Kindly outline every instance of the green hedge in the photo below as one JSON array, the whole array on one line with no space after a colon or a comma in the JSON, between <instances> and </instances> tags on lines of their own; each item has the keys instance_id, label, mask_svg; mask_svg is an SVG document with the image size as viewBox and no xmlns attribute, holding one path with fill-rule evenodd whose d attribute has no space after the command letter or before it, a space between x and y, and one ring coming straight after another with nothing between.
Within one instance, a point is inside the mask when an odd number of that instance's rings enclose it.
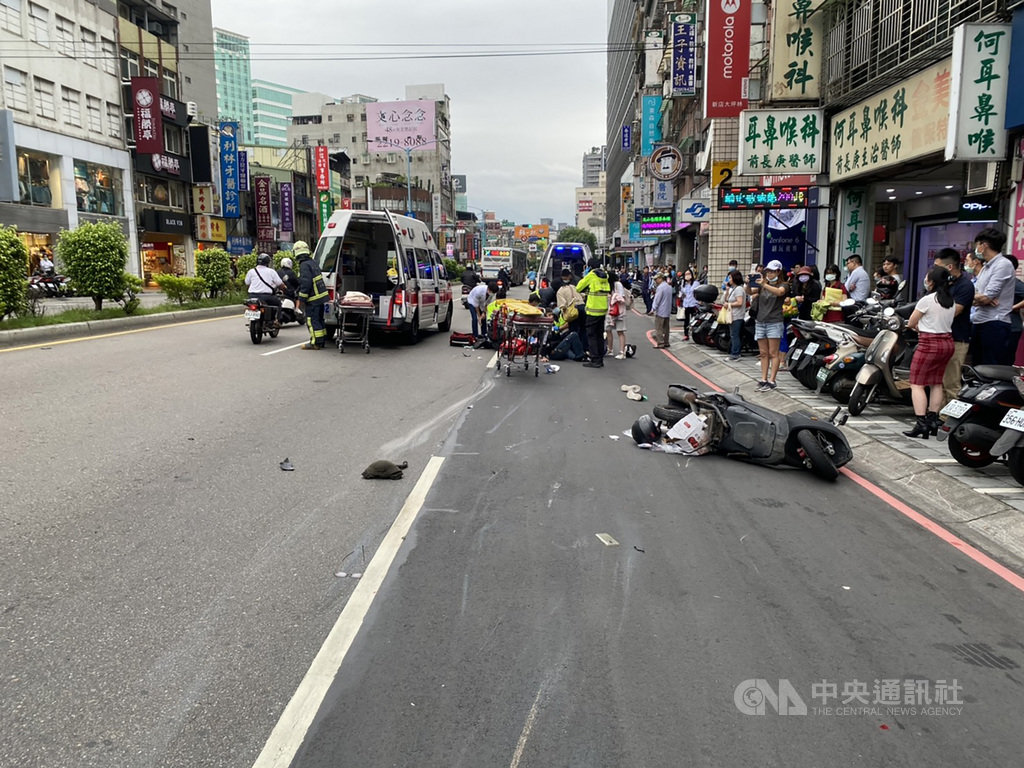
<instances>
[{"instance_id":1,"label":"green hedge","mask_svg":"<svg viewBox=\"0 0 1024 768\"><path fill-rule=\"evenodd\" d=\"M197 276L205 280L210 297L214 298L221 292L227 289L231 279L231 262L230 255L224 250L217 248L198 250L194 252Z\"/></svg>"},{"instance_id":2,"label":"green hedge","mask_svg":"<svg viewBox=\"0 0 1024 768\"><path fill-rule=\"evenodd\" d=\"M189 302L197 302L202 300L205 293L208 289L208 285L204 279L199 277L182 277L166 274L161 274L153 276L158 286L167 296L170 301L177 301L180 305Z\"/></svg>"},{"instance_id":3,"label":"green hedge","mask_svg":"<svg viewBox=\"0 0 1024 768\"><path fill-rule=\"evenodd\" d=\"M0 225L0 320L9 315L17 314L24 311L26 303L28 281L26 275L28 260L28 251L18 235L15 228Z\"/></svg>"}]
</instances>

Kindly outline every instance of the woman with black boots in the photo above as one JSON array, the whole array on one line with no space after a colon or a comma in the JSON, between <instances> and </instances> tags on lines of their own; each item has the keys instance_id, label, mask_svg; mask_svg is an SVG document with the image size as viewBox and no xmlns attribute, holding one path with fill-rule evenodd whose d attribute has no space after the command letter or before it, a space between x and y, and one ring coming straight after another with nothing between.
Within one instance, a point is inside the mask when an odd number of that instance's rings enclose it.
<instances>
[{"instance_id":1,"label":"woman with black boots","mask_svg":"<svg viewBox=\"0 0 1024 768\"><path fill-rule=\"evenodd\" d=\"M931 435L936 435L940 424L938 413L943 401L942 382L946 366L954 351L954 344L951 332L955 312L954 301L949 288L949 273L944 267L936 266L929 270L923 282L928 293L918 301L906 327L919 331L919 342L911 361L910 378L912 401L917 419L913 428L903 434L910 437L927 439Z\"/></svg>"}]
</instances>

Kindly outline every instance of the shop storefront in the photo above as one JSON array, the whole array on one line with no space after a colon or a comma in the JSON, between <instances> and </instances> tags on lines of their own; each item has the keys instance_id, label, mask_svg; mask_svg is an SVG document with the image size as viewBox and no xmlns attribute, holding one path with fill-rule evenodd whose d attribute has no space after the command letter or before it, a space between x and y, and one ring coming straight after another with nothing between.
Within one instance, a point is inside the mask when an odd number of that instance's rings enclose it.
<instances>
[{"instance_id":1,"label":"shop storefront","mask_svg":"<svg viewBox=\"0 0 1024 768\"><path fill-rule=\"evenodd\" d=\"M189 218L186 214L152 209L143 209L140 216L144 233L141 245L141 254L144 279L148 285L155 285L154 278L161 274L186 275L189 271L189 260L187 256L187 242L190 230Z\"/></svg>"}]
</instances>

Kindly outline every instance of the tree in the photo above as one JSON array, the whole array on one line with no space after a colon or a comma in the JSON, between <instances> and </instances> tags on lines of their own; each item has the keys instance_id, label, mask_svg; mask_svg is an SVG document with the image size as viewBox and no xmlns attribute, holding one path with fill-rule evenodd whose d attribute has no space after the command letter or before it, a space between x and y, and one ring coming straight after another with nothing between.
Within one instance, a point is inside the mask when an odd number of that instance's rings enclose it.
<instances>
[{"instance_id":1,"label":"tree","mask_svg":"<svg viewBox=\"0 0 1024 768\"><path fill-rule=\"evenodd\" d=\"M22 310L25 304L28 282L26 276L28 261L28 250L19 237L15 228L0 225L0 321L8 315L12 315Z\"/></svg>"},{"instance_id":2,"label":"tree","mask_svg":"<svg viewBox=\"0 0 1024 768\"><path fill-rule=\"evenodd\" d=\"M592 232L578 227L569 227L559 231L558 242L576 242L583 243L588 245L592 253L596 251L598 245L596 237Z\"/></svg>"},{"instance_id":3,"label":"tree","mask_svg":"<svg viewBox=\"0 0 1024 768\"><path fill-rule=\"evenodd\" d=\"M231 280L231 264L230 255L224 250L217 248L195 250L196 275L204 280L209 291L210 298L215 298L222 291L228 288Z\"/></svg>"},{"instance_id":4,"label":"tree","mask_svg":"<svg viewBox=\"0 0 1024 768\"><path fill-rule=\"evenodd\" d=\"M78 294L92 297L97 311L102 308L103 299L120 299L125 292L124 269L128 255L128 241L118 224L111 222L83 223L76 230L61 232L57 246L57 255L62 267Z\"/></svg>"}]
</instances>

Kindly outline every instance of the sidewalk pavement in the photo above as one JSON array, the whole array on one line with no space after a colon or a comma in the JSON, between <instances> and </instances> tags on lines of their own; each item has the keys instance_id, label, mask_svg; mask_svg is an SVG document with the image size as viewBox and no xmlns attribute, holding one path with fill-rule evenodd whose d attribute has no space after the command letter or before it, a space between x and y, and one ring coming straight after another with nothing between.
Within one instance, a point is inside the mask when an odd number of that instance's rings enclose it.
<instances>
[{"instance_id":1,"label":"sidewalk pavement","mask_svg":"<svg viewBox=\"0 0 1024 768\"><path fill-rule=\"evenodd\" d=\"M89 336L127 331L206 319L236 315L241 319L243 308L240 304L146 315L136 315L84 322L66 323L20 329L0 330L0 348L30 345Z\"/></svg>"},{"instance_id":2,"label":"sidewalk pavement","mask_svg":"<svg viewBox=\"0 0 1024 768\"><path fill-rule=\"evenodd\" d=\"M851 417L843 429L855 453L849 468L914 508L927 514L945 527L1020 572L1024 572L1024 487L1014 481L1001 461L980 470L962 466L951 457L947 443L906 437L901 433L912 426L913 411L904 405L871 403L859 417ZM804 410L827 419L839 404L829 395L818 395L802 386L788 371L780 371L775 392L754 392L761 373L757 356L745 356L735 363L718 350L682 340L682 330L674 328L670 334L672 355L728 392L738 386L743 397L783 412Z\"/></svg>"}]
</instances>

